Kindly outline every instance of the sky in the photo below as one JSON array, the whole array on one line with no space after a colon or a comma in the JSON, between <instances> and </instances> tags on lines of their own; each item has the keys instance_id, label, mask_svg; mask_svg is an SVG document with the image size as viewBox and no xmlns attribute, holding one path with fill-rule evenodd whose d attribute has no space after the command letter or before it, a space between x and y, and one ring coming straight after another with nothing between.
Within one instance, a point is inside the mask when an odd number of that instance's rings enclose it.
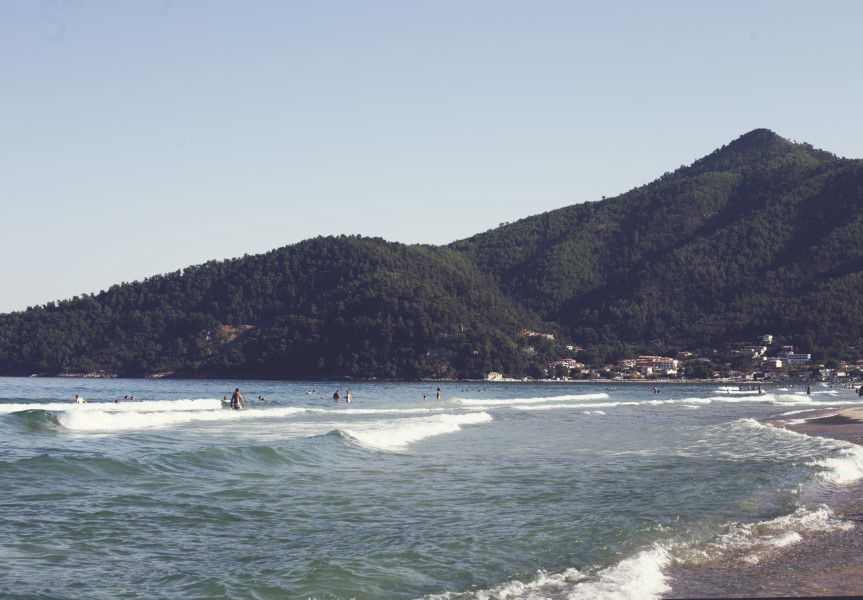
<instances>
[{"instance_id":1,"label":"sky","mask_svg":"<svg viewBox=\"0 0 863 600\"><path fill-rule=\"evenodd\" d=\"M863 157L862 2L701 2L391 1L188 1L6 0L0 4L0 259L0 313L60 299L210 260L257 253L319 235L358 234L411 243L447 243L531 214L622 193L706 154L753 128L764 127L846 157Z\"/></svg>"}]
</instances>

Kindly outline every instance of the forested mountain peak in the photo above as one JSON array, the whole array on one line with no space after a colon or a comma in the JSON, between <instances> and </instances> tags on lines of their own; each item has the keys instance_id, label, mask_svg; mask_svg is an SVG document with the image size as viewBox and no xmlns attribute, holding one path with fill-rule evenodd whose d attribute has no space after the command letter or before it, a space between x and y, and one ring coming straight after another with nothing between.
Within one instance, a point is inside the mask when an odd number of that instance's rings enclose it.
<instances>
[{"instance_id":1,"label":"forested mountain peak","mask_svg":"<svg viewBox=\"0 0 863 600\"><path fill-rule=\"evenodd\" d=\"M795 168L803 168L807 166L813 166L820 161L837 159L836 155L817 149L806 143L795 143L766 128L759 128L746 133L693 163L690 169L696 172L719 171L740 171L749 172L755 169L767 167L773 168L791 166Z\"/></svg>"},{"instance_id":2,"label":"forested mountain peak","mask_svg":"<svg viewBox=\"0 0 863 600\"><path fill-rule=\"evenodd\" d=\"M726 151L740 152L757 151L766 152L786 148L794 144L791 141L766 128L757 128L742 135L725 146Z\"/></svg>"}]
</instances>

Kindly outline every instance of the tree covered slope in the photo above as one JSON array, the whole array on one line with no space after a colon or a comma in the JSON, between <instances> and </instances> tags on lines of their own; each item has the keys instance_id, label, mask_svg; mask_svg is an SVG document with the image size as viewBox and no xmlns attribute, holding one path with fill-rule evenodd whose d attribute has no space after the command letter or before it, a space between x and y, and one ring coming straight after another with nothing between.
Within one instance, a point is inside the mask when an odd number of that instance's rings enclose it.
<instances>
[{"instance_id":1,"label":"tree covered slope","mask_svg":"<svg viewBox=\"0 0 863 600\"><path fill-rule=\"evenodd\" d=\"M522 371L529 367L514 338L519 328L539 321L503 296L494 284L462 255L446 247L410 246L365 237L315 238L258 256L209 263L136 283L115 286L105 292L0 317L0 373L12 374L106 371L123 374L143 374L170 371L188 375L287 377L408 377L480 374L486 367Z\"/></svg>"},{"instance_id":2,"label":"tree covered slope","mask_svg":"<svg viewBox=\"0 0 863 600\"><path fill-rule=\"evenodd\" d=\"M360 237L315 238L261 255L205 264L74 299L0 316L0 374L62 373L100 371L130 375L154 373L241 377L364 377L479 376L492 369L514 374L535 373L558 350L518 338L522 328L544 328L589 348L585 357L600 361L622 353L715 346L767 331L792 339L804 349L825 355L846 356L857 351L863 331L863 161L839 158L804 144L794 144L767 130L754 130L697 162L612 199L567 207L525 219L443 247L401 244Z\"/></svg>"},{"instance_id":3,"label":"tree covered slope","mask_svg":"<svg viewBox=\"0 0 863 600\"><path fill-rule=\"evenodd\" d=\"M755 130L693 164L620 196L605 201L568 207L524 220L453 244L493 277L509 296L566 329L580 343L605 347L680 347L717 345L767 331L791 337L808 348L842 354L863 336L860 281L863 268L863 161L842 159L805 145L793 144L767 130Z\"/></svg>"}]
</instances>

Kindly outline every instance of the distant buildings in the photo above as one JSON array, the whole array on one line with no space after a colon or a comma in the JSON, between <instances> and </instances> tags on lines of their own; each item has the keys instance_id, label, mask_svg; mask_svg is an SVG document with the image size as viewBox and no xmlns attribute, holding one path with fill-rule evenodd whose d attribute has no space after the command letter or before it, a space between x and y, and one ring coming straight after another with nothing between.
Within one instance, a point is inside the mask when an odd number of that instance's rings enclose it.
<instances>
[{"instance_id":1,"label":"distant buildings","mask_svg":"<svg viewBox=\"0 0 863 600\"><path fill-rule=\"evenodd\" d=\"M801 366L806 364L811 361L811 354L807 353L797 353L789 352L782 358L789 367Z\"/></svg>"},{"instance_id":2,"label":"distant buildings","mask_svg":"<svg viewBox=\"0 0 863 600\"><path fill-rule=\"evenodd\" d=\"M522 337L539 337L551 340L555 340L555 335L552 333L539 332L525 328L519 331L518 335Z\"/></svg>"},{"instance_id":3,"label":"distant buildings","mask_svg":"<svg viewBox=\"0 0 863 600\"><path fill-rule=\"evenodd\" d=\"M560 367L571 370L576 369L584 369L585 365L572 358L567 358L555 361L548 365L550 369Z\"/></svg>"},{"instance_id":4,"label":"distant buildings","mask_svg":"<svg viewBox=\"0 0 863 600\"><path fill-rule=\"evenodd\" d=\"M767 351L767 346L749 346L745 348L746 352L754 358L758 358L764 355Z\"/></svg>"},{"instance_id":5,"label":"distant buildings","mask_svg":"<svg viewBox=\"0 0 863 600\"><path fill-rule=\"evenodd\" d=\"M677 359L659 356L644 355L629 359L624 359L618 362L618 368L624 371L632 371L638 373L643 376L648 376L660 374L676 376L679 364Z\"/></svg>"}]
</instances>

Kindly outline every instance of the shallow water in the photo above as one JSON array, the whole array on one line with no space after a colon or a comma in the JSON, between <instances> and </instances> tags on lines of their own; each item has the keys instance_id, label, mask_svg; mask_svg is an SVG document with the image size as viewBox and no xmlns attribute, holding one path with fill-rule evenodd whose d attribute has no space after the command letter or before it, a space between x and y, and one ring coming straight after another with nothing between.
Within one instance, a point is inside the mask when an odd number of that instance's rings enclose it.
<instances>
[{"instance_id":1,"label":"shallow water","mask_svg":"<svg viewBox=\"0 0 863 600\"><path fill-rule=\"evenodd\" d=\"M222 410L219 400L235 386L221 381L0 379L0 591L27 597L131 598L174 597L203 598L415 598L429 596L497 598L653 597L668 592L670 567L731 560L750 565L819 531L847 529L830 511L831 494L863 476L863 453L846 443L804 436L758 423L759 418L813 408L846 406L859 402L853 394L821 387L810 397L798 389L757 395L729 393L715 385L667 385L656 395L645 385L448 383L438 403L430 383L356 383L351 406L304 393L313 387L329 398L335 386L326 383L243 382L248 411ZM113 400L131 392L142 402L114 404ZM68 403L77 392L90 401L82 407Z\"/></svg>"}]
</instances>

